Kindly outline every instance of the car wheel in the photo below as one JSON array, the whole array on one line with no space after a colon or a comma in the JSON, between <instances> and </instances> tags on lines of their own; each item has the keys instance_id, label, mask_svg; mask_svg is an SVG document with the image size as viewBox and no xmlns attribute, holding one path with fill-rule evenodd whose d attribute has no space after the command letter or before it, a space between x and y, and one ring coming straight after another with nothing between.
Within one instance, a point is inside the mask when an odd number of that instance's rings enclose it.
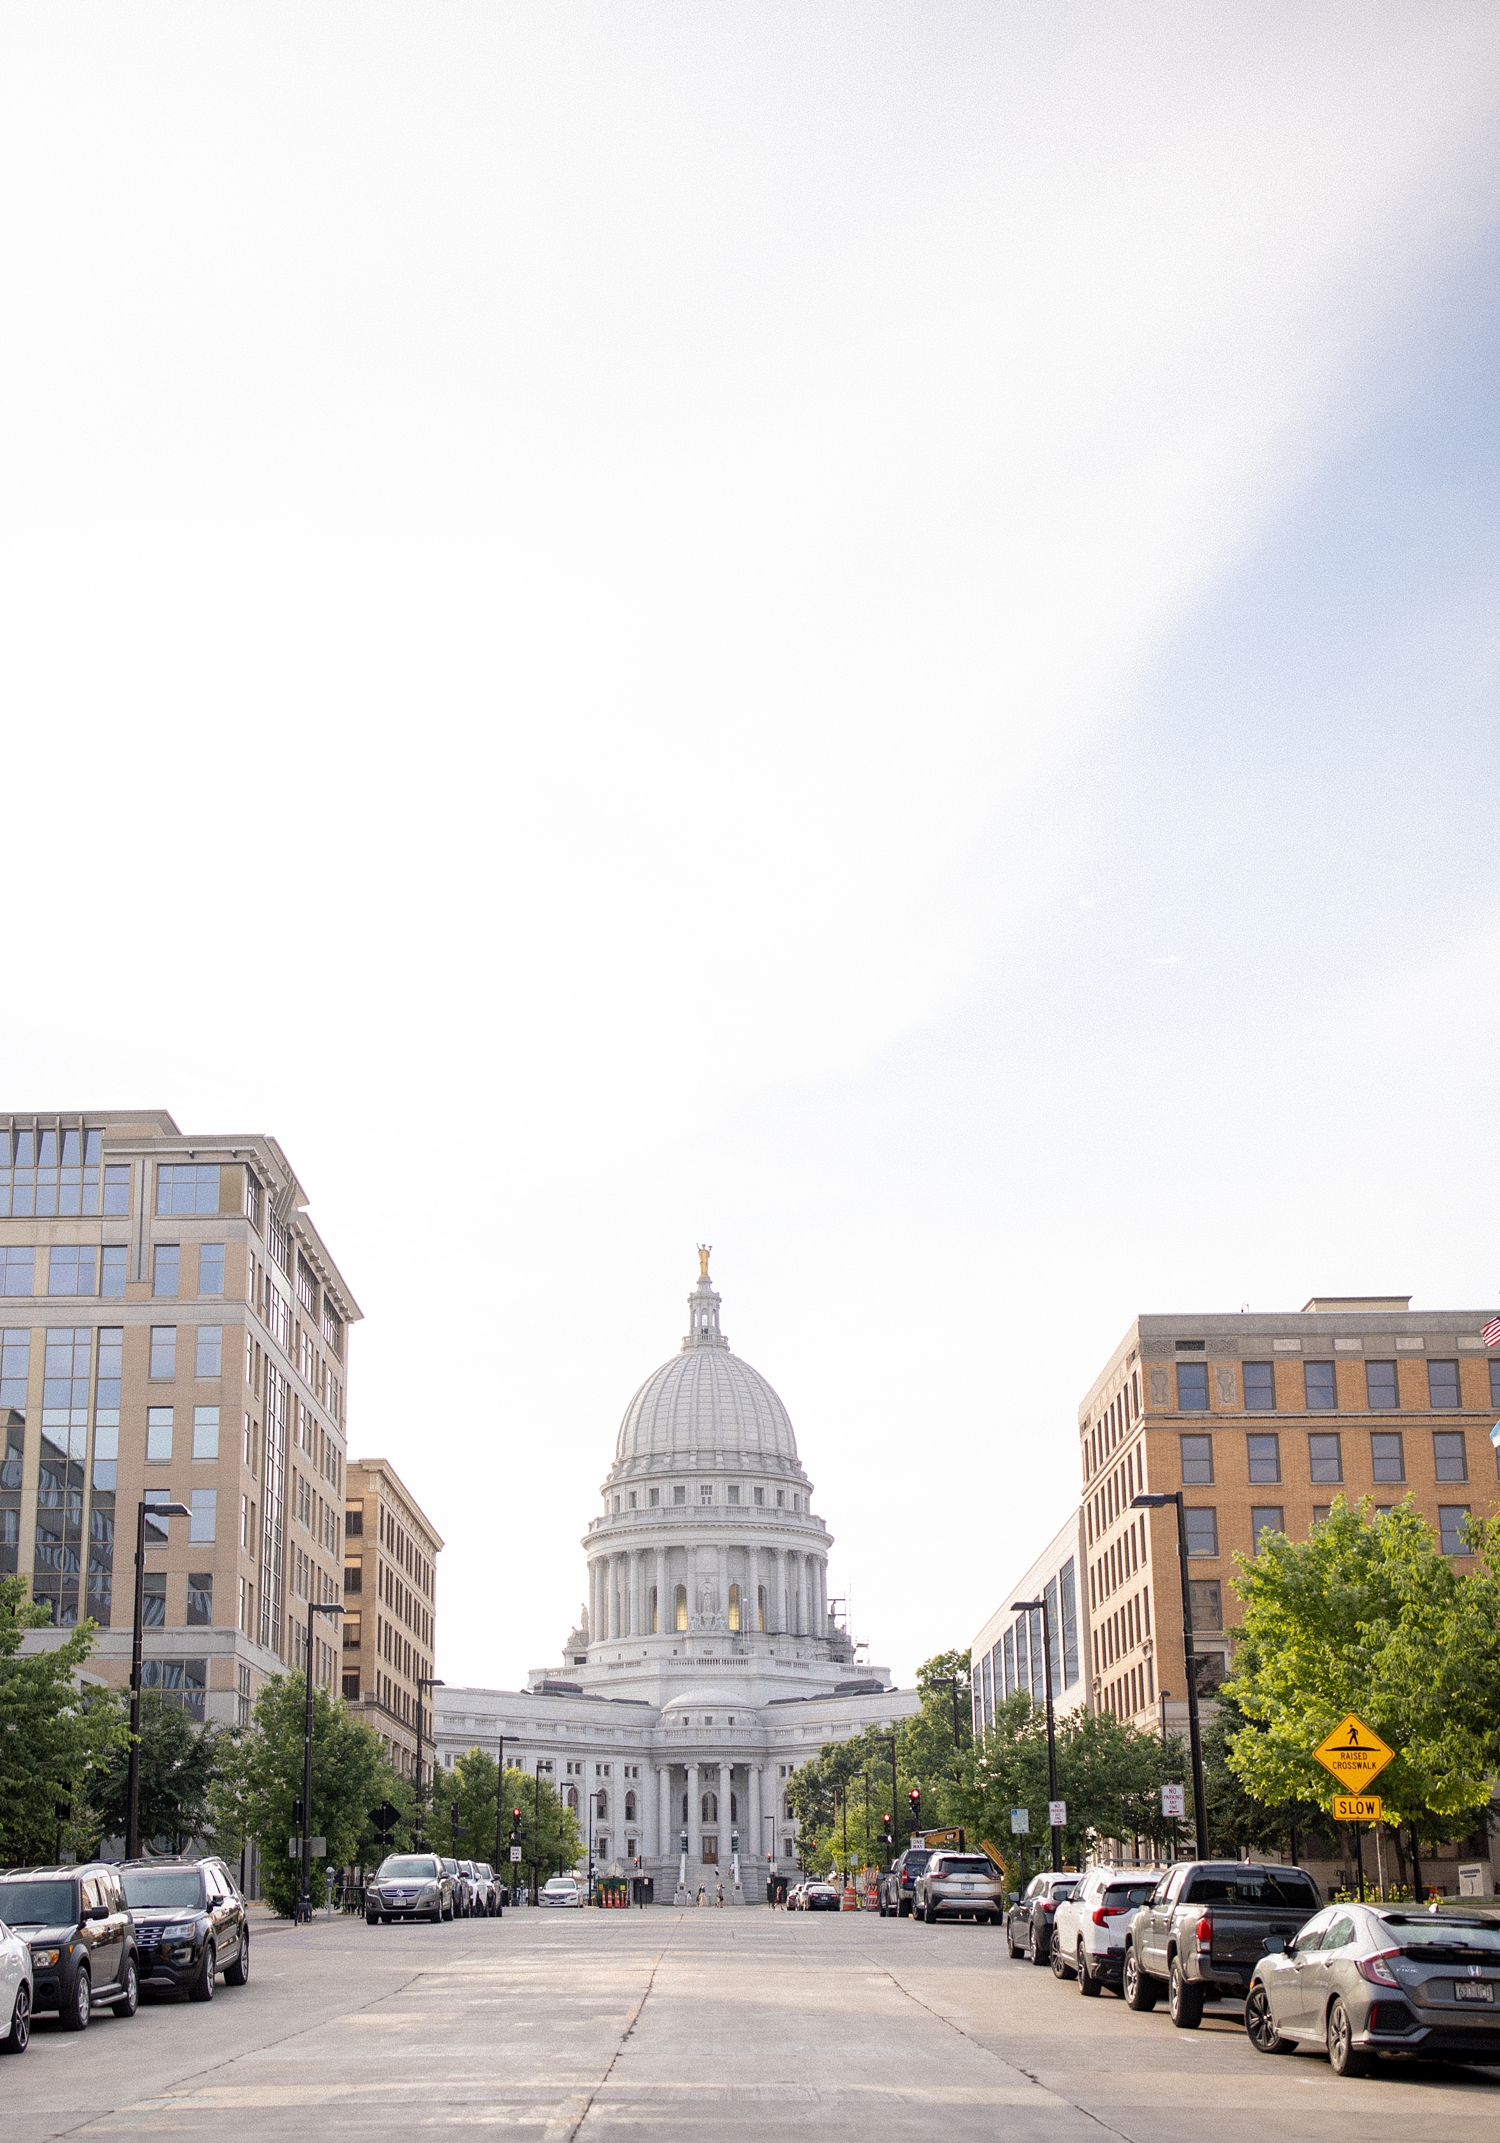
<instances>
[{"instance_id":1,"label":"car wheel","mask_svg":"<svg viewBox=\"0 0 1500 2143\"><path fill-rule=\"evenodd\" d=\"M1140 1967L1134 1947L1127 1949L1124 1966L1123 1991L1127 2007L1139 2013L1149 2012L1155 2008L1159 1991L1155 1982Z\"/></svg>"},{"instance_id":2,"label":"car wheel","mask_svg":"<svg viewBox=\"0 0 1500 2143\"><path fill-rule=\"evenodd\" d=\"M189 1991L189 2000L200 2003L209 2002L214 1998L216 1979L216 1950L213 1941L209 1940L205 1944L203 1955L198 1975Z\"/></svg>"},{"instance_id":3,"label":"car wheel","mask_svg":"<svg viewBox=\"0 0 1500 2143\"><path fill-rule=\"evenodd\" d=\"M121 1994L111 2004L112 2013L116 2018L127 2019L136 2015L139 2005L139 1986L138 1971L135 1957L131 1954L126 1961Z\"/></svg>"},{"instance_id":4,"label":"car wheel","mask_svg":"<svg viewBox=\"0 0 1500 2143\"><path fill-rule=\"evenodd\" d=\"M1268 1994L1263 1984L1256 1984L1250 1989L1245 2008L1245 2026L1247 2038L1258 2053L1271 2055L1290 2054L1296 2051L1295 2043L1281 2036L1276 2029Z\"/></svg>"},{"instance_id":5,"label":"car wheel","mask_svg":"<svg viewBox=\"0 0 1500 2143\"><path fill-rule=\"evenodd\" d=\"M1060 1944L1054 1940L1050 1947L1048 1960L1053 1976L1060 1982L1072 1976L1071 1971L1065 1960Z\"/></svg>"},{"instance_id":6,"label":"car wheel","mask_svg":"<svg viewBox=\"0 0 1500 2143\"><path fill-rule=\"evenodd\" d=\"M87 1965L80 1965L75 1977L70 1998L65 2007L60 2009L59 2020L62 2029L69 2031L82 2031L87 2028L91 2018L92 2000L91 1978Z\"/></svg>"},{"instance_id":7,"label":"car wheel","mask_svg":"<svg viewBox=\"0 0 1500 2143\"><path fill-rule=\"evenodd\" d=\"M24 1980L17 1990L8 2036L0 2046L0 2054L20 2054L26 2050L30 2039L31 2004L30 1991Z\"/></svg>"},{"instance_id":8,"label":"car wheel","mask_svg":"<svg viewBox=\"0 0 1500 2143\"><path fill-rule=\"evenodd\" d=\"M250 1974L250 1948L248 1928L242 1927L240 1934L240 1945L234 1962L226 1968L224 1976L226 1985L240 1987L247 1984Z\"/></svg>"},{"instance_id":9,"label":"car wheel","mask_svg":"<svg viewBox=\"0 0 1500 2143\"><path fill-rule=\"evenodd\" d=\"M1023 1956L1024 1952L1022 1948L1016 1944L1008 1918L1005 1924L1008 1951L1012 1960L1018 1959Z\"/></svg>"},{"instance_id":10,"label":"car wheel","mask_svg":"<svg viewBox=\"0 0 1500 2143\"><path fill-rule=\"evenodd\" d=\"M365 1917L367 1926L375 1926L379 1924L379 1916L375 1914L366 1913Z\"/></svg>"},{"instance_id":11,"label":"car wheel","mask_svg":"<svg viewBox=\"0 0 1500 2143\"><path fill-rule=\"evenodd\" d=\"M1098 1998L1102 1991L1101 1982L1089 1969L1083 1944L1080 1940L1077 1956L1076 1969L1080 1994L1085 1997Z\"/></svg>"},{"instance_id":12,"label":"car wheel","mask_svg":"<svg viewBox=\"0 0 1500 2143\"><path fill-rule=\"evenodd\" d=\"M1368 2073L1370 2065L1369 2056L1354 2050L1352 2022L1343 2000L1335 1998L1330 2007L1327 2020L1327 2044L1329 2061L1334 2073L1342 2077L1358 2077Z\"/></svg>"},{"instance_id":13,"label":"car wheel","mask_svg":"<svg viewBox=\"0 0 1500 2143\"><path fill-rule=\"evenodd\" d=\"M1182 2029L1197 2029L1201 2022L1204 1997L1201 1987L1188 1982L1184 1976L1179 1957L1171 1960L1168 1993L1169 2014L1175 2027Z\"/></svg>"}]
</instances>

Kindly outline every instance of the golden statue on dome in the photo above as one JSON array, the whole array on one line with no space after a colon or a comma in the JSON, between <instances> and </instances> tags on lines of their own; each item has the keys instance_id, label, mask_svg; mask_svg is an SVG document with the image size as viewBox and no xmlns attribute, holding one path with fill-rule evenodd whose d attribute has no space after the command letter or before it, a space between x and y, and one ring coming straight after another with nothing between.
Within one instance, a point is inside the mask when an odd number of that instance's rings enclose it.
<instances>
[{"instance_id":1,"label":"golden statue on dome","mask_svg":"<svg viewBox=\"0 0 1500 2143\"><path fill-rule=\"evenodd\" d=\"M709 1276L709 1262L712 1246L699 1243L697 1249L700 1266L700 1280L707 1280Z\"/></svg>"}]
</instances>

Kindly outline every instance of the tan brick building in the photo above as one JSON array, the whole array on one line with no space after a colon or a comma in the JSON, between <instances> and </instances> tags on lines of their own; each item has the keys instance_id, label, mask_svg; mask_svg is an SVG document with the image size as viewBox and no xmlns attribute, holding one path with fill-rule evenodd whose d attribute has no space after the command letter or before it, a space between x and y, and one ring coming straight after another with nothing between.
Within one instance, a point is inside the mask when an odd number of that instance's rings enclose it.
<instances>
[{"instance_id":1,"label":"tan brick building","mask_svg":"<svg viewBox=\"0 0 1500 2143\"><path fill-rule=\"evenodd\" d=\"M1094 1707L1147 1725L1158 1716L1162 1689L1169 1691L1168 1720L1185 1718L1186 1674L1175 1508L1133 1511L1131 1497L1142 1490L1184 1493L1199 1691L1209 1695L1224 1673L1240 1604L1231 1589L1235 1551L1250 1552L1264 1527L1304 1538L1338 1495L1391 1507L1410 1495L1451 1555L1463 1556L1462 1518L1500 1509L1500 1473L1489 1433L1500 1409L1500 1349L1491 1354L1479 1334L1493 1310L1412 1313L1408 1297L1314 1298L1299 1314L1141 1316L1131 1325L1079 1409L1085 1575Z\"/></svg>"},{"instance_id":2,"label":"tan brick building","mask_svg":"<svg viewBox=\"0 0 1500 2143\"><path fill-rule=\"evenodd\" d=\"M183 1503L192 1517L147 1524L144 1676L198 1718L244 1719L265 1676L304 1664L306 1601L342 1598L348 1331L361 1314L306 1211L308 1200L278 1142L263 1133L185 1137L166 1111L143 1110L0 1115L0 1574L21 1573L60 1631L91 1615L103 1626L92 1666L117 1686L129 1680L136 1522L141 1504ZM314 1641L317 1680L339 1688L337 1623L327 1622Z\"/></svg>"},{"instance_id":3,"label":"tan brick building","mask_svg":"<svg viewBox=\"0 0 1500 2143\"><path fill-rule=\"evenodd\" d=\"M366 1458L348 1463L344 1524L344 1567L343 1694L350 1707L359 1710L378 1735L401 1776L416 1778L418 1701L423 1705L423 1776L432 1761L432 1692L417 1685L434 1672L436 1558L444 1543L387 1460Z\"/></svg>"}]
</instances>

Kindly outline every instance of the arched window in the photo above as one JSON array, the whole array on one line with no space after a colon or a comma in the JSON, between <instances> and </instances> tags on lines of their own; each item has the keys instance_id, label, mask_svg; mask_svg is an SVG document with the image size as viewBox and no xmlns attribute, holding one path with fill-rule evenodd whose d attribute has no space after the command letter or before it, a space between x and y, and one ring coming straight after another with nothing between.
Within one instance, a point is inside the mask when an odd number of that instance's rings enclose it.
<instances>
[{"instance_id":1,"label":"arched window","mask_svg":"<svg viewBox=\"0 0 1500 2143\"><path fill-rule=\"evenodd\" d=\"M704 1791L701 1797L701 1820L705 1823L713 1823L718 1821L718 1804L716 1792Z\"/></svg>"},{"instance_id":2,"label":"arched window","mask_svg":"<svg viewBox=\"0 0 1500 2143\"><path fill-rule=\"evenodd\" d=\"M602 1822L608 1818L608 1796L606 1790L600 1789L597 1794L596 1809L597 1819Z\"/></svg>"},{"instance_id":3,"label":"arched window","mask_svg":"<svg viewBox=\"0 0 1500 2143\"><path fill-rule=\"evenodd\" d=\"M759 1632L764 1633L767 1627L767 1589L761 1585L758 1589L756 1627Z\"/></svg>"},{"instance_id":4,"label":"arched window","mask_svg":"<svg viewBox=\"0 0 1500 2143\"><path fill-rule=\"evenodd\" d=\"M625 1819L628 1824L636 1821L637 1806L635 1792L627 1792L625 1802Z\"/></svg>"},{"instance_id":5,"label":"arched window","mask_svg":"<svg viewBox=\"0 0 1500 2143\"><path fill-rule=\"evenodd\" d=\"M575 1816L579 1812L579 1797L576 1785L569 1785L566 1789L566 1805Z\"/></svg>"},{"instance_id":6,"label":"arched window","mask_svg":"<svg viewBox=\"0 0 1500 2143\"><path fill-rule=\"evenodd\" d=\"M685 1632L688 1627L687 1591L685 1584L678 1584L675 1589L675 1627L678 1632Z\"/></svg>"},{"instance_id":7,"label":"arched window","mask_svg":"<svg viewBox=\"0 0 1500 2143\"><path fill-rule=\"evenodd\" d=\"M653 1634L659 1633L660 1628L658 1598L658 1589L653 1585L649 1590L649 1631Z\"/></svg>"},{"instance_id":8,"label":"arched window","mask_svg":"<svg viewBox=\"0 0 1500 2143\"><path fill-rule=\"evenodd\" d=\"M730 1816L731 1822L737 1824L739 1819L737 1798L737 1794L731 1793L730 1800Z\"/></svg>"},{"instance_id":9,"label":"arched window","mask_svg":"<svg viewBox=\"0 0 1500 2143\"><path fill-rule=\"evenodd\" d=\"M731 1633L739 1633L741 1626L741 1591L738 1583L732 1583L729 1588L728 1626Z\"/></svg>"}]
</instances>

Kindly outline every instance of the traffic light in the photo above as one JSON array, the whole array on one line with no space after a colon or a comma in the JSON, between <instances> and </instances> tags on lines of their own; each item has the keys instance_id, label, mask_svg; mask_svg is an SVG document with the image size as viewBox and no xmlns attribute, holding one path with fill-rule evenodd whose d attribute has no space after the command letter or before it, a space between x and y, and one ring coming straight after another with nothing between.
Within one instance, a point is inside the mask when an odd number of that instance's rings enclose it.
<instances>
[{"instance_id":1,"label":"traffic light","mask_svg":"<svg viewBox=\"0 0 1500 2143\"><path fill-rule=\"evenodd\" d=\"M920 1817L921 1789L914 1786L908 1793L911 1827L914 1832L920 1829Z\"/></svg>"},{"instance_id":2,"label":"traffic light","mask_svg":"<svg viewBox=\"0 0 1500 2143\"><path fill-rule=\"evenodd\" d=\"M893 1816L888 1812L882 1815L881 1820L882 1831L881 1840L882 1846L888 1854L893 1850L894 1844Z\"/></svg>"},{"instance_id":3,"label":"traffic light","mask_svg":"<svg viewBox=\"0 0 1500 2143\"><path fill-rule=\"evenodd\" d=\"M512 1814L512 1822L509 1840L511 1846L520 1846L522 1842L521 1819L521 1810L513 1807Z\"/></svg>"},{"instance_id":4,"label":"traffic light","mask_svg":"<svg viewBox=\"0 0 1500 2143\"><path fill-rule=\"evenodd\" d=\"M294 1832L300 1835L304 1827L304 1805L301 1797L294 1799L292 1820Z\"/></svg>"}]
</instances>

